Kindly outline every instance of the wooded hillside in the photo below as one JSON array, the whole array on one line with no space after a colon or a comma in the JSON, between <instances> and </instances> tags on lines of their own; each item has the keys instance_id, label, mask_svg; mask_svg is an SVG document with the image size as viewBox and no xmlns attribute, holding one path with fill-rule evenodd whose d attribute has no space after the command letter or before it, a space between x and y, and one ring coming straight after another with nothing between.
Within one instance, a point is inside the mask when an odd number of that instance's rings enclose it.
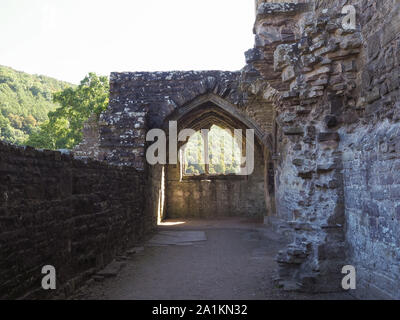
<instances>
[{"instance_id":1,"label":"wooded hillside","mask_svg":"<svg viewBox=\"0 0 400 320\"><path fill-rule=\"evenodd\" d=\"M61 91L69 87L74 87L71 84L48 77L39 75L32 75L14 70L11 68L0 65L0 140L21 145L26 141L31 133L38 129L39 126L48 119L48 112L55 110L59 105L53 102L52 95L56 92Z\"/></svg>"}]
</instances>

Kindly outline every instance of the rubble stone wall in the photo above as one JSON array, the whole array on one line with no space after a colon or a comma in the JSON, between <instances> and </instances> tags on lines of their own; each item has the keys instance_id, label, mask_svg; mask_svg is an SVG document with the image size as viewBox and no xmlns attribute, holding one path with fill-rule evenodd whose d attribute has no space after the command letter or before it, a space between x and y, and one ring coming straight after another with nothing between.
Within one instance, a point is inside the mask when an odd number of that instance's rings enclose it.
<instances>
[{"instance_id":1,"label":"rubble stone wall","mask_svg":"<svg viewBox=\"0 0 400 320\"><path fill-rule=\"evenodd\" d=\"M229 202L229 190L239 190L246 185L249 197L239 197L244 205L258 192L261 181L257 172L255 181L212 181L204 188L204 182L187 180L178 183L177 167L164 167L166 178L163 183L162 165L158 168L145 165L146 133L153 128L165 128L166 120L182 117L197 99L208 96L226 105L229 110L223 121L244 122L257 129L257 137L263 146L264 177L268 170L264 165L273 160L276 214L268 219L277 230L286 234L291 240L290 245L277 256L279 267L275 282L285 289L318 292L341 291L342 266L352 264L357 270L358 290L351 292L359 297L379 297L400 298L400 238L399 234L400 208L400 102L400 3L396 0L340 0L290 1L256 0L255 47L245 53L247 65L239 72L206 71L202 72L120 73L111 74L111 96L109 109L101 115L99 125L99 149L94 152L113 164L133 166L146 172L149 200L148 204L153 218L170 212L172 216L180 216L189 211L195 216L205 216L204 200L223 204ZM356 10L356 28L349 30L344 24L342 10L345 5L354 5ZM220 213L220 208L216 205L211 209ZM185 123L195 122L194 117ZM236 211L227 204L230 212Z\"/></svg>"},{"instance_id":2,"label":"rubble stone wall","mask_svg":"<svg viewBox=\"0 0 400 320\"><path fill-rule=\"evenodd\" d=\"M319 292L340 290L341 278L341 269L345 256L345 225L343 183L341 157L339 150L340 137L337 131L337 118L340 114L344 99L353 88L351 80L355 78L353 68L342 68L346 61L358 55L361 44L358 32L345 33L338 31L341 27L341 13L314 15L312 6L304 3L290 4L263 3L259 9L255 26L256 40L255 50L261 54L251 63L277 92L271 98L275 106L275 129L274 143L276 147L274 156L276 171L276 201L278 224L278 229L287 231L292 241L290 245L278 255L279 270L277 280L278 284L289 291L294 289ZM274 72L274 80L268 79ZM270 95L267 89L263 97Z\"/></svg>"},{"instance_id":3,"label":"rubble stone wall","mask_svg":"<svg viewBox=\"0 0 400 320\"><path fill-rule=\"evenodd\" d=\"M41 289L41 281L44 276L41 272L43 266L52 265L56 268L57 292L51 291L51 297L63 297L67 296L113 259L152 231L154 227L149 224L150 218L144 214L144 175L130 167L118 167L91 160L82 161L74 159L70 155L52 151L39 151L32 148L20 148L0 142L0 299L11 299L18 298L35 299L48 297L50 292Z\"/></svg>"},{"instance_id":4,"label":"rubble stone wall","mask_svg":"<svg viewBox=\"0 0 400 320\"><path fill-rule=\"evenodd\" d=\"M272 106L266 102L258 100L239 88L241 72L211 71L195 71L177 72L152 72L112 73L110 80L110 104L108 109L101 114L99 123L100 149L108 162L120 165L131 165L140 170L144 170L146 163L145 159L146 139L147 132L154 128L168 129L167 120L174 114L178 114L189 104L197 98L212 95L223 101L234 109L235 115L252 122L255 127L259 128L261 141L265 139L271 134L273 121ZM270 112L265 112L265 108L269 108Z\"/></svg>"},{"instance_id":5,"label":"rubble stone wall","mask_svg":"<svg viewBox=\"0 0 400 320\"><path fill-rule=\"evenodd\" d=\"M357 8L363 43L362 51L357 62L357 115L339 130L342 140L341 145L343 164L345 207L347 226L346 238L349 245L348 254L349 264L356 266L358 281L356 294L361 298L378 297L400 299L400 94L400 5L398 1L387 0L383 1L351 1Z\"/></svg>"},{"instance_id":6,"label":"rubble stone wall","mask_svg":"<svg viewBox=\"0 0 400 320\"><path fill-rule=\"evenodd\" d=\"M399 201L398 175L399 159L399 66L400 4L396 1L319 1L303 4L280 4L264 1L257 10L258 17L255 24L256 44L252 50L250 63L262 76L278 93L264 88L264 97L275 101L276 125L274 140L276 168L276 184L277 228L291 234L292 244L277 257L280 267L277 281L285 288L320 292L340 289L341 267L352 263L357 269L358 289L352 293L360 297L380 297L399 298L399 221L397 209ZM342 8L350 4L355 5L357 16L355 30L344 30Z\"/></svg>"},{"instance_id":7,"label":"rubble stone wall","mask_svg":"<svg viewBox=\"0 0 400 320\"><path fill-rule=\"evenodd\" d=\"M146 186L148 197L146 208L154 218L167 217L181 217L185 211L185 217L209 217L213 215L235 215L262 216L266 214L265 204L263 151L260 147L256 165L256 172L247 179L214 179L205 187L204 182L187 180L179 182L179 176L173 169L174 165L152 166L146 164L145 155L146 149L153 142L146 142L146 134L152 129L157 128L164 129L168 138L168 122L177 119L179 130L185 129L186 125L195 126L197 120L201 118L196 109L186 115L185 123L181 123L179 119L192 103L200 99L211 105L203 107L205 115L210 110L210 122L221 121L220 112L235 122L240 122L241 127L232 125L235 129L243 127L243 122L250 127L257 127L258 141L269 143L273 127L273 118L272 105L261 98L243 91L239 88L241 72L205 71L187 71L189 72L121 73L112 73L110 81L111 92L109 109L101 115L98 129L100 142L97 154L104 155L104 160L117 165L131 165L139 170L143 170L148 178ZM82 149L91 151L84 144L76 151L81 155ZM218 102L226 105L230 113L219 107ZM162 182L163 177L168 177L168 181ZM235 197L235 202L231 201L230 197ZM228 198L227 189L231 191ZM239 201L240 205L232 206ZM178 193L183 195L175 197Z\"/></svg>"}]
</instances>

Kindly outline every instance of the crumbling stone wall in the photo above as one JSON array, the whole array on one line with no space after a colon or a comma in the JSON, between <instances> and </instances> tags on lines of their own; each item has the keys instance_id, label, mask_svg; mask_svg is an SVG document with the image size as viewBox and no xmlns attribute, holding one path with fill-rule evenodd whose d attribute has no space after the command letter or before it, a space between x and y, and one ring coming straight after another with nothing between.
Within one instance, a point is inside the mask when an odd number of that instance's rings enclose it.
<instances>
[{"instance_id":1,"label":"crumbling stone wall","mask_svg":"<svg viewBox=\"0 0 400 320\"><path fill-rule=\"evenodd\" d=\"M131 165L140 170L144 170L146 166L145 156L146 142L146 133L153 128L159 128L168 129L167 121L171 115L180 113L191 102L197 98L202 97L207 101L207 96L216 97L234 109L232 116L249 123L252 128L257 128L260 140L267 145L270 139L273 127L273 112L271 104L240 89L242 72L204 71L190 71L186 72L153 72L112 73L110 79L110 104L108 109L100 115L98 123L88 123L85 135L88 139L76 150L81 156L91 156L93 143L84 143L94 136L93 132L98 132L100 141L94 157L103 160L119 165Z\"/></svg>"},{"instance_id":2,"label":"crumbling stone wall","mask_svg":"<svg viewBox=\"0 0 400 320\"><path fill-rule=\"evenodd\" d=\"M110 106L100 117L98 124L99 142L96 152L100 158L117 165L130 165L145 172L147 177L146 189L148 194L146 211L151 212L152 220L160 220L160 217L180 217L185 210L187 216L209 216L213 213L228 215L265 215L264 164L264 149L270 146L273 123L272 104L239 89L241 72L206 71L202 72L190 71L189 72L121 73L112 73L110 81ZM257 165L257 173L241 182L222 179L212 181L211 185L219 185L221 190L228 188L239 191L235 195L243 195L239 198L245 201L237 208L233 209L232 203L222 199L227 195L218 191L217 201L208 201L215 195L209 187L209 192L201 193L199 181L173 183L177 180L171 165L161 166L148 166L144 155L147 147L146 136L147 132L154 128L164 129L168 135L168 121L178 121L178 130L197 125L195 120L202 118L196 113L197 107L191 111L192 106L197 100L200 105L211 102L212 106L202 106L206 115L210 111L209 121L223 121L232 122L232 128L256 128L256 137L261 145ZM87 156L91 156L94 152L83 143L76 151L78 155L85 155L85 149L89 150ZM200 196L195 203L192 197L175 197L180 191L184 194L192 192ZM208 212L204 212L205 203L213 203L220 208L216 212L212 206ZM185 114L185 122L179 118ZM164 177L168 177L168 181L163 182ZM240 122L240 127L233 125Z\"/></svg>"},{"instance_id":3,"label":"crumbling stone wall","mask_svg":"<svg viewBox=\"0 0 400 320\"><path fill-rule=\"evenodd\" d=\"M363 45L362 50L357 61L357 85L355 113L339 131L342 138L341 147L342 151L346 218L347 222L346 238L349 244L348 259L358 270L358 296L362 298L380 297L400 299L400 149L400 5L398 1L386 0L384 1L352 1L357 10Z\"/></svg>"},{"instance_id":4,"label":"crumbling stone wall","mask_svg":"<svg viewBox=\"0 0 400 320\"><path fill-rule=\"evenodd\" d=\"M42 298L68 295L125 249L151 232L153 227L146 223L151 220L144 215L144 179L143 174L130 167L117 167L91 160L80 161L67 154L50 151L40 151L29 148L20 148L0 142L0 299L19 298ZM41 288L41 268L46 265L52 265L56 268L57 282L57 291L49 293Z\"/></svg>"},{"instance_id":5,"label":"crumbling stone wall","mask_svg":"<svg viewBox=\"0 0 400 320\"><path fill-rule=\"evenodd\" d=\"M255 27L256 47L248 52L248 70L255 68L268 83L263 85L257 80L257 89L264 98L274 101L276 125L274 140L276 168L276 182L277 228L291 234L292 244L278 256L280 268L277 280L284 288L317 291L340 290L340 268L347 264L353 264L358 272L358 289L353 293L361 297L384 297L399 298L399 245L397 208L399 201L397 178L399 133L398 117L399 81L399 44L400 24L399 4L395 1L361 1L317 1L306 4L280 4L263 1L258 7ZM342 9L345 4L354 4L357 12L357 30L344 30ZM292 34L287 29L287 23L291 26Z\"/></svg>"},{"instance_id":6,"label":"crumbling stone wall","mask_svg":"<svg viewBox=\"0 0 400 320\"><path fill-rule=\"evenodd\" d=\"M276 121L275 138L276 184L276 197L277 215L282 227L291 231L292 242L286 250L279 253L278 260L280 266L277 282L287 289L296 289L320 292L340 289L341 265L345 256L343 192L340 155L338 149L340 138L333 124L326 119L333 119L339 101L346 95L345 88L336 86L336 78L345 73L341 68L341 60L354 55L361 44L356 34L341 35L334 32L341 27L334 17L322 17L318 20L311 12L312 8L306 4L279 4L263 3L259 9L255 27L256 37L265 41L256 41L255 50L259 51L258 59L252 63L263 77L271 75L270 68L275 72L274 80L267 79L269 84L280 93L271 99L275 100ZM284 20L296 26L288 29L281 24ZM351 42L345 49L339 48L340 41Z\"/></svg>"},{"instance_id":7,"label":"crumbling stone wall","mask_svg":"<svg viewBox=\"0 0 400 320\"><path fill-rule=\"evenodd\" d=\"M163 128L164 122L168 115L181 106L199 96L213 90L218 94L233 102L239 100L231 86L237 86L237 73L213 71L209 72L160 72L148 73L144 72L132 73L112 73L110 79L110 106L100 117L100 149L105 151L107 161L119 165L132 165L136 168L144 170L146 166L145 153L147 131L153 128Z\"/></svg>"},{"instance_id":8,"label":"crumbling stone wall","mask_svg":"<svg viewBox=\"0 0 400 320\"><path fill-rule=\"evenodd\" d=\"M74 148L74 155L77 157L88 157L92 159L104 160L105 154L100 152L100 142L99 121L98 116L94 114L84 123L83 132L83 141L79 145Z\"/></svg>"},{"instance_id":9,"label":"crumbling stone wall","mask_svg":"<svg viewBox=\"0 0 400 320\"><path fill-rule=\"evenodd\" d=\"M122 165L132 165L147 173L153 219L164 215L169 211L178 216L188 208L200 216L205 214L196 198L184 204L185 192L199 193L203 188L200 182L186 182L185 191L176 182L176 167L150 167L145 164L146 132L152 128L165 128L166 121L183 117L198 101L213 102L203 109L224 105L227 114L223 120L235 119L256 130L257 138L261 143L264 165L274 160L276 214L268 207L269 220L278 230L288 235L291 240L290 245L277 256L279 267L276 279L278 284L289 290L303 290L316 292L341 290L341 268L350 263L357 269L358 290L351 292L360 297L381 297L400 298L399 241L400 201L399 197L400 111L399 96L400 76L400 4L395 0L342 0L288 1L256 0L255 47L245 53L247 65L239 72L217 72L115 73L111 75L111 107L101 115L99 126L99 149L96 153L111 163ZM357 15L356 30L344 29L342 9L347 4L355 5ZM264 193L268 184L268 166L264 166ZM223 189L236 182L219 182ZM273 197L265 193L267 207ZM167 182L165 186L162 172L167 173ZM219 122L223 112L214 116Z\"/></svg>"}]
</instances>

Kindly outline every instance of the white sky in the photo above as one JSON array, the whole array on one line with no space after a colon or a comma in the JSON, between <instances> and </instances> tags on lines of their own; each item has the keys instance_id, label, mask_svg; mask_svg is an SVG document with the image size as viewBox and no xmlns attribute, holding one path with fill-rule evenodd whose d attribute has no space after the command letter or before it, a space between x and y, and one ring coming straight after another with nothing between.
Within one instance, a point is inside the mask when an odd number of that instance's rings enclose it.
<instances>
[{"instance_id":1,"label":"white sky","mask_svg":"<svg viewBox=\"0 0 400 320\"><path fill-rule=\"evenodd\" d=\"M111 71L155 71L178 70L239 70L245 65L244 52L253 47L254 41L252 30L254 19L254 0L0 0L0 64L25 72L51 76L61 80L77 83L89 72L93 71L107 76Z\"/></svg>"}]
</instances>

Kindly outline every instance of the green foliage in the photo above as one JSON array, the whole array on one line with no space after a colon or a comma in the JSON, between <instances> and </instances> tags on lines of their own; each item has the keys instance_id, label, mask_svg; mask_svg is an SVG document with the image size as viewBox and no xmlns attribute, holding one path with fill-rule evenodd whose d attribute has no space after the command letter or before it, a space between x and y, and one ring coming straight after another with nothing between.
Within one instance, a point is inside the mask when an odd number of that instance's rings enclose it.
<instances>
[{"instance_id":1,"label":"green foliage","mask_svg":"<svg viewBox=\"0 0 400 320\"><path fill-rule=\"evenodd\" d=\"M0 140L20 145L24 143L30 134L38 130L38 126L48 120L47 114L51 111L54 111L59 105L51 100L54 92L60 91L72 86L71 84L43 76L31 75L21 72L16 71L8 67L0 66Z\"/></svg>"},{"instance_id":2,"label":"green foliage","mask_svg":"<svg viewBox=\"0 0 400 320\"><path fill-rule=\"evenodd\" d=\"M31 134L27 142L28 145L38 148L55 149L71 149L82 141L82 131L84 123L92 113L98 115L107 108L109 99L109 82L107 77L103 76L98 76L94 73L88 73L90 74L81 81L80 85L75 88L68 88L60 92L55 93L53 98L54 102L59 103L61 107L52 112L49 112L48 116L49 120L41 125L39 129Z\"/></svg>"},{"instance_id":3,"label":"green foliage","mask_svg":"<svg viewBox=\"0 0 400 320\"><path fill-rule=\"evenodd\" d=\"M234 174L240 172L240 165L241 155L239 146L231 134L227 131L215 125L210 130L208 135L209 169L209 174L217 175L220 174ZM185 159L185 174L194 175L204 174L206 170L204 163L204 144L202 136L200 132L196 132L189 140L185 147L184 155Z\"/></svg>"},{"instance_id":4,"label":"green foliage","mask_svg":"<svg viewBox=\"0 0 400 320\"><path fill-rule=\"evenodd\" d=\"M185 174L192 175L197 175L205 173L204 156L203 140L202 136L200 132L196 132L189 140L185 147L184 151L185 163Z\"/></svg>"}]
</instances>

